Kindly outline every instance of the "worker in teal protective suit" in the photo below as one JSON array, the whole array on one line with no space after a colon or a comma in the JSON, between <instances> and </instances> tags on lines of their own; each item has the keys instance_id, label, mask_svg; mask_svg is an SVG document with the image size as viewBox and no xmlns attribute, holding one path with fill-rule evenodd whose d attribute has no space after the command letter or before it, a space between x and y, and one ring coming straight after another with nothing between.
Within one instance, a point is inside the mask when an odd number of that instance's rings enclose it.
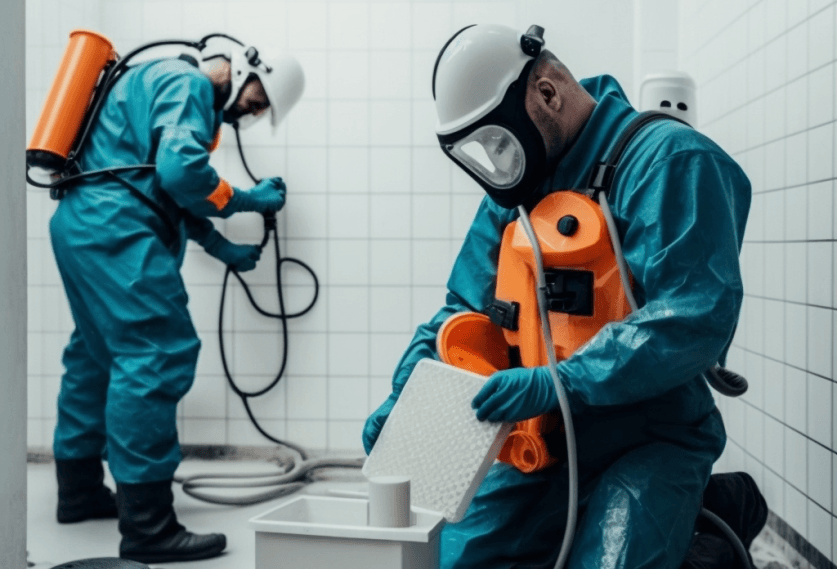
<instances>
[{"instance_id":1,"label":"worker in teal protective suit","mask_svg":"<svg viewBox=\"0 0 837 569\"><path fill-rule=\"evenodd\" d=\"M625 151L608 196L640 308L622 321L608 324L589 342L557 366L559 377L568 395L577 441L579 481L579 520L567 567L594 569L679 568L687 554L711 468L726 444L723 422L701 373L726 358L744 295L738 259L751 197L750 184L740 167L715 143L687 126L670 121L657 121L640 131ZM394 372L392 395L368 418L363 433L364 448L369 452L418 360L436 357L436 334L443 322L458 311L484 312L493 301L503 229L518 217L518 204L530 211L543 196L555 191L587 187L594 168L636 114L618 83L609 75L576 82L567 68L550 52L529 53L527 37L502 26L475 26L459 32L442 50L433 79L439 120L437 131L444 151L487 190L449 277L446 305L427 323L420 326ZM568 474L566 462L528 475L505 463L493 464L461 522L445 526L441 539L441 566L446 569L472 568L551 567L556 563L567 518ZM558 399L547 367L504 370L492 375L472 403L479 420L513 422L558 410ZM460 148L475 140L485 151L473 161ZM467 100L448 101L460 84ZM493 65L477 65L482 50ZM488 94L481 100L476 85L487 85Z\"/></svg>"},{"instance_id":2,"label":"worker in teal protective suit","mask_svg":"<svg viewBox=\"0 0 837 569\"><path fill-rule=\"evenodd\" d=\"M201 244L207 253L239 271L253 270L261 252L257 246L232 244L217 231L207 216L226 217L239 211L277 212L285 203L285 185L280 178L266 179L247 192L231 186L209 165L209 153L222 122L267 112L271 101L259 79L253 79L237 90L230 87L231 63L223 57L203 62L185 56L138 64L126 72L111 90L80 157L82 171L137 164L156 163L156 170L133 170L87 178L71 187L60 201L50 224L51 243L76 325L62 359L67 372L62 378L54 443L59 489L58 520L67 523L118 515L121 534L120 557L150 563L190 560L218 556L225 547L225 537L219 534L195 535L178 523L172 505L171 481L181 458L176 427L176 406L193 384L200 343L187 308L187 294L180 273L187 237ZM104 454L117 485L116 499L102 483ZM231 97L234 104L223 110Z\"/></svg>"}]
</instances>

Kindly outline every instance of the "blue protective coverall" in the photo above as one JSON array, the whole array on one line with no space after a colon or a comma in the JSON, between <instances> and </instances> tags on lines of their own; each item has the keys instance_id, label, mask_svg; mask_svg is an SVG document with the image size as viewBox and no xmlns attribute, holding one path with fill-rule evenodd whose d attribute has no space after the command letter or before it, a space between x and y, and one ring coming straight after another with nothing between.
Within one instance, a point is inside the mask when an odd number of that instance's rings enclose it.
<instances>
[{"instance_id":1,"label":"blue protective coverall","mask_svg":"<svg viewBox=\"0 0 837 569\"><path fill-rule=\"evenodd\" d=\"M117 173L162 207L180 234L172 236L160 217L111 177L99 176L86 179L69 190L50 221L50 234L55 255L76 326L62 358L66 371L62 378L53 451L57 460L106 455L114 479L120 483L141 483L171 479L181 457L176 428L176 405L192 385L200 344L187 309L187 294L179 271L185 250L186 235L205 245L207 239L218 237L207 215L226 216L223 199L216 204L206 199L220 186L219 176L209 164L208 150L221 123L221 114L213 109L214 92L210 80L191 64L181 59L164 59L137 65L124 74L109 95L81 156L82 171L125 165L156 163L156 171L134 171Z\"/></svg>"},{"instance_id":2,"label":"blue protective coverall","mask_svg":"<svg viewBox=\"0 0 837 569\"><path fill-rule=\"evenodd\" d=\"M725 358L738 319L743 293L738 259L751 197L750 183L739 166L711 140L682 124L659 120L639 132L624 154L608 199L635 284L634 290L640 309L621 322L608 324L591 341L557 367L573 411L579 460L579 520L568 569L678 569L688 550L703 491L726 442L723 423L706 383L698 374ZM494 464L461 522L444 527L441 544L442 568L552 567L557 559L567 515L568 476L566 463L527 475L507 464ZM367 453L418 359L436 358L435 337L442 322L459 311L484 311L493 299L502 229L517 217L517 210L504 210L485 197L449 276L447 303L427 324L421 325L394 373L392 394L368 420L363 435ZM636 114L617 82L607 75L580 82L598 103L575 143L540 189L539 196L566 188L586 188L594 163L604 159L611 144Z\"/></svg>"}]
</instances>

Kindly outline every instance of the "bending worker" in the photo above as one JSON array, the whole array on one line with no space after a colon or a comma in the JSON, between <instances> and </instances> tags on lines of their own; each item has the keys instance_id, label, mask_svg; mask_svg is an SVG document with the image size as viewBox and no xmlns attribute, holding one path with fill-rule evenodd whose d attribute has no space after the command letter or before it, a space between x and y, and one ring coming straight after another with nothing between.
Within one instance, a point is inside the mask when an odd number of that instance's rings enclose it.
<instances>
[{"instance_id":1,"label":"bending worker","mask_svg":"<svg viewBox=\"0 0 837 569\"><path fill-rule=\"evenodd\" d=\"M661 119L641 128L625 151L607 194L632 279L639 310L605 326L574 354L558 363L558 375L568 395L577 439L579 479L579 519L567 567L607 569L678 569L687 553L711 469L725 446L725 427L701 372L725 361L741 307L743 291L738 258L751 198L750 184L741 168L715 143L686 125ZM436 335L443 322L457 312L487 312L494 299L500 247L505 227L518 218L517 205L531 211L544 197L559 191L589 188L591 172L637 114L614 78L605 75L577 82L566 66L549 51L530 48L539 41L504 26L478 25L461 30L444 46L434 69L433 87L443 151L487 190L451 272L446 303L429 322L420 326L394 372L392 394L366 421L363 444L369 453L417 361L436 357ZM445 526L441 538L442 568L552 567L557 559L567 517L568 471L566 461L526 475L510 464L494 463L461 522ZM559 410L558 398L547 366L503 370L493 374L472 402L478 420L516 422Z\"/></svg>"},{"instance_id":2,"label":"bending worker","mask_svg":"<svg viewBox=\"0 0 837 569\"><path fill-rule=\"evenodd\" d=\"M120 556L147 564L217 557L227 545L224 534L194 535L178 523L173 508L172 479L181 459L176 426L176 406L193 384L200 343L187 308L187 295L180 272L187 237L200 243L206 252L239 272L253 269L261 253L257 246L233 244L216 231L208 217L227 217L236 212L276 212L284 206L286 188L281 178L265 179L247 192L231 186L209 164L209 154L224 122L251 121L270 113L274 127L302 95L302 70L292 58L260 61L237 47L202 52L202 62L188 56L150 61L130 68L111 90L81 154L82 171L153 162L157 169L90 177L68 189L49 224L52 245L76 326L62 357L66 371L62 378L54 443L59 493L58 522L69 523L94 518L119 517ZM116 498L103 484L103 455L117 484Z\"/></svg>"}]
</instances>

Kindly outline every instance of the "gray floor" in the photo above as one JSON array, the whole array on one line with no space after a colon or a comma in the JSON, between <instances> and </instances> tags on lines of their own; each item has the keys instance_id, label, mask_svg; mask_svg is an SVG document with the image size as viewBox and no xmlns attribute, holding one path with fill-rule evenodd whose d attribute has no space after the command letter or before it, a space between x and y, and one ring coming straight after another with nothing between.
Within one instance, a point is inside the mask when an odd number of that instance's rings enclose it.
<instances>
[{"instance_id":1,"label":"gray floor","mask_svg":"<svg viewBox=\"0 0 837 569\"><path fill-rule=\"evenodd\" d=\"M118 557L119 534L115 520L95 520L69 525L58 524L55 519L56 497L57 489L53 464L28 464L28 505L27 546L30 561L39 569L48 569L69 561L101 557ZM153 567L203 569L249 569L255 567L255 533L248 526L249 519L272 508L293 496L254 506L240 507L211 505L194 499L184 494L179 486L175 485L175 506L180 522L195 533L220 532L226 534L228 542L226 553L217 559L185 563L168 563ZM271 472L277 467L266 462L244 461L210 461L186 460L176 474ZM303 492L322 495L329 489L364 490L366 485L358 471L339 472L330 470L331 480L312 483ZM105 482L113 489L113 481L109 477Z\"/></svg>"},{"instance_id":2,"label":"gray floor","mask_svg":"<svg viewBox=\"0 0 837 569\"><path fill-rule=\"evenodd\" d=\"M56 494L57 490L53 464L28 464L28 543L29 559L37 569L48 569L69 561L101 557L117 557L119 536L115 520L86 521L78 524L60 525L55 520ZM197 562L164 564L165 569L189 568L194 569L249 569L255 567L255 533L248 526L248 520L292 498L293 496L254 506L242 507L219 506L203 503L184 494L179 486L175 485L175 506L180 521L189 529L198 533L221 532L226 534L228 541L226 553L219 558ZM766 527L751 549L758 569L807 569L811 566L800 557L772 530ZM276 467L266 462L246 461L210 461L188 460L183 462L177 474L273 472ZM325 494L329 489L364 490L366 485L357 471L330 471L325 474L330 479L310 484L303 492L314 494ZM112 479L106 482L113 488Z\"/></svg>"}]
</instances>

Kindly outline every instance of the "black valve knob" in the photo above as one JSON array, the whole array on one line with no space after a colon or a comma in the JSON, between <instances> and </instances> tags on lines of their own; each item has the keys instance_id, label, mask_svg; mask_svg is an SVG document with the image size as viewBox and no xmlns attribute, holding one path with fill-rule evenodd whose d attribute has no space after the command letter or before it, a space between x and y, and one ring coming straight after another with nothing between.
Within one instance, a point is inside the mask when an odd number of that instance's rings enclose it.
<instances>
[{"instance_id":1,"label":"black valve knob","mask_svg":"<svg viewBox=\"0 0 837 569\"><path fill-rule=\"evenodd\" d=\"M560 233L565 236L571 236L577 232L579 225L578 219L572 215L568 215L563 217L559 220L557 228Z\"/></svg>"}]
</instances>

